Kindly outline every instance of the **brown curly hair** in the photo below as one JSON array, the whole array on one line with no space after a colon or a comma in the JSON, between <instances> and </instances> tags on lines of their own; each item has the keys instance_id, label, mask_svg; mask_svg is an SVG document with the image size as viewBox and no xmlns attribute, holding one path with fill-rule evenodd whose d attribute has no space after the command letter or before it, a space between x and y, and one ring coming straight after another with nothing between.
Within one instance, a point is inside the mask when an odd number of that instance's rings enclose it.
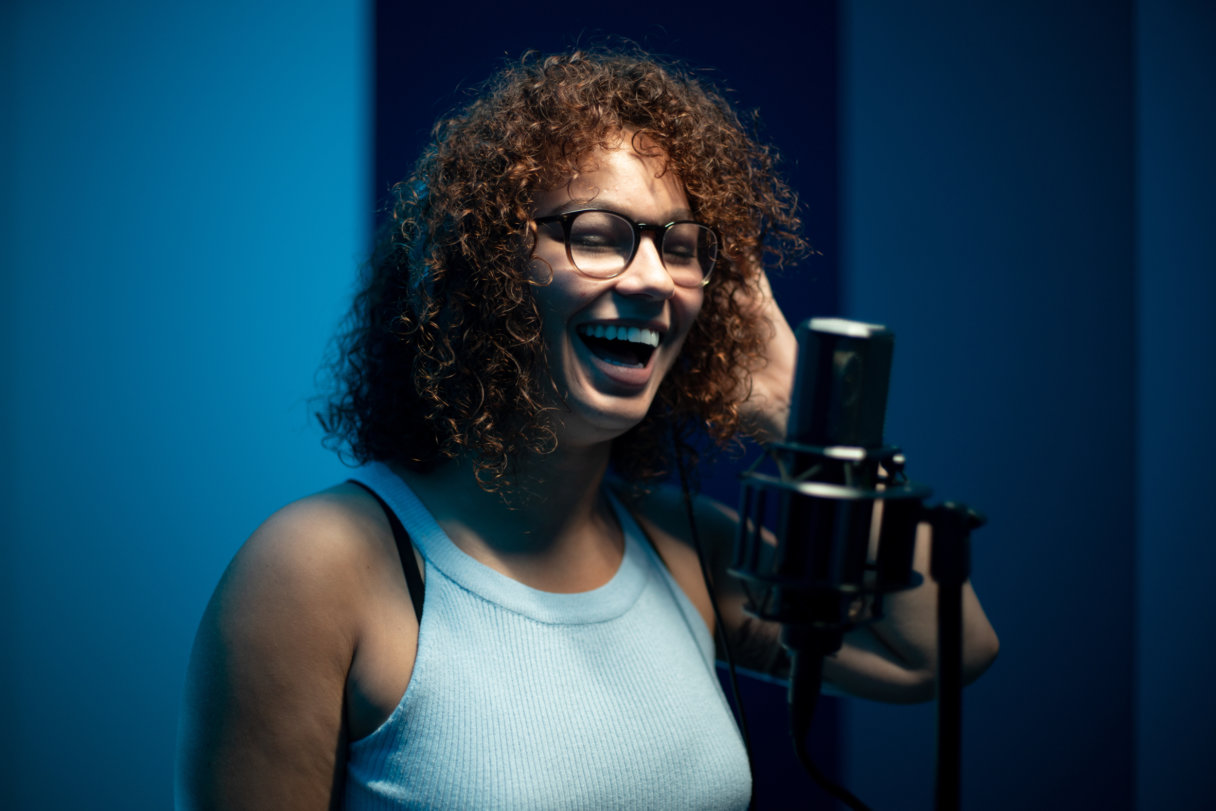
<instances>
[{"instance_id":1,"label":"brown curly hair","mask_svg":"<svg viewBox=\"0 0 1216 811\"><path fill-rule=\"evenodd\" d=\"M554 448L556 441L544 404L554 389L527 267L533 245L528 226L535 195L576 175L580 159L631 129L636 143L654 143L683 185L696 217L718 231L723 249L678 363L664 380L645 420L613 443L613 465L620 475L640 483L665 474L677 455L691 453L684 439L700 425L721 445L741 432L739 407L769 336L764 326L742 312L736 301L745 286L755 290L765 261L779 265L785 255L803 251L796 197L774 170L775 155L746 129L721 94L683 67L636 50L580 50L544 58L531 52L490 79L466 108L436 123L432 141L408 178L394 187L394 201L330 364L335 389L319 416L330 444L346 445L355 461L383 460L424 471L444 459L470 455L482 486L490 491L510 486L517 459Z\"/></svg>"}]
</instances>

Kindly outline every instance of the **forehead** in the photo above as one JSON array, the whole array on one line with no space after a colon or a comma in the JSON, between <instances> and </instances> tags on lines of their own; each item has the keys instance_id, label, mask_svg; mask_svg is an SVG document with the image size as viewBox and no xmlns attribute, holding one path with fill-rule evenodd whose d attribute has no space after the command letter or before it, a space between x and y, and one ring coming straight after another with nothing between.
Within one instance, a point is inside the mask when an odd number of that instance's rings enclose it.
<instances>
[{"instance_id":1,"label":"forehead","mask_svg":"<svg viewBox=\"0 0 1216 811\"><path fill-rule=\"evenodd\" d=\"M624 133L604 148L598 148L586 154L578 161L576 171L562 182L536 195L534 210L538 216L589 205L609 208L636 215L655 216L688 212L688 201L679 177L669 168L666 154L644 139L634 139Z\"/></svg>"}]
</instances>

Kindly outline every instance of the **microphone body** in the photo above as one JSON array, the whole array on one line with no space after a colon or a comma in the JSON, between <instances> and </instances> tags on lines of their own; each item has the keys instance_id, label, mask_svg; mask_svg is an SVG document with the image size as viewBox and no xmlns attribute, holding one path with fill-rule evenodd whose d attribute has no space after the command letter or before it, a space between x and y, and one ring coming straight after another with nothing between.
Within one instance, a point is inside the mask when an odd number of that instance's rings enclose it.
<instances>
[{"instance_id":1,"label":"microphone body","mask_svg":"<svg viewBox=\"0 0 1216 811\"><path fill-rule=\"evenodd\" d=\"M894 345L894 334L884 326L836 318L815 318L804 322L797 328L798 354L787 439L791 442L817 446L853 446L876 448L882 446L885 415Z\"/></svg>"},{"instance_id":2,"label":"microphone body","mask_svg":"<svg viewBox=\"0 0 1216 811\"><path fill-rule=\"evenodd\" d=\"M836 318L815 318L801 324L796 331L799 345L787 441L770 444L768 456L743 475L739 533L732 573L762 588L746 607L754 615L783 624L782 642L788 649L813 650L826 656L839 648L856 601L872 597L871 615L881 614L881 593L913 585L912 558L916 517L928 490L891 478L902 467L902 454L882 442L895 335L883 326ZM775 546L764 540L761 529L768 511L767 495L777 493ZM884 500L884 519L876 550L871 548L872 518L877 500ZM761 472L760 465L767 462L776 473Z\"/></svg>"},{"instance_id":3,"label":"microphone body","mask_svg":"<svg viewBox=\"0 0 1216 811\"><path fill-rule=\"evenodd\" d=\"M810 481L843 488L842 498L808 498L796 492L786 493L780 502L776 572L799 582L783 596L786 601L802 602L807 622L786 621L786 644L804 647L808 629L815 630L813 642L825 655L839 648L849 608L863 589L874 502L866 497L877 485L879 460L870 454L881 448L894 340L893 334L883 326L822 317L802 323L797 330L799 350L786 449L782 450L785 472L793 481Z\"/></svg>"}]
</instances>

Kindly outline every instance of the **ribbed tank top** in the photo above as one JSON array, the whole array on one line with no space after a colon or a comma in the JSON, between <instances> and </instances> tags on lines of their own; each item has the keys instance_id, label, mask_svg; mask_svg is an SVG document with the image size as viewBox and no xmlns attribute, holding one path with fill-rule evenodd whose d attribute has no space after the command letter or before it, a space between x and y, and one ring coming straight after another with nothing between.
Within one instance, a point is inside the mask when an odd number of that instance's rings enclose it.
<instances>
[{"instance_id":1,"label":"ribbed tank top","mask_svg":"<svg viewBox=\"0 0 1216 811\"><path fill-rule=\"evenodd\" d=\"M541 592L492 570L458 549L404 482L383 465L374 462L351 476L377 492L399 517L423 557L426 577L424 608L413 675L398 707L375 732L349 745L345 795L346 809L721 809L746 809L752 787L746 752L714 670L712 640L706 624L661 563L629 513L608 494L626 539L622 566L608 583L592 591L570 594Z\"/></svg>"}]
</instances>

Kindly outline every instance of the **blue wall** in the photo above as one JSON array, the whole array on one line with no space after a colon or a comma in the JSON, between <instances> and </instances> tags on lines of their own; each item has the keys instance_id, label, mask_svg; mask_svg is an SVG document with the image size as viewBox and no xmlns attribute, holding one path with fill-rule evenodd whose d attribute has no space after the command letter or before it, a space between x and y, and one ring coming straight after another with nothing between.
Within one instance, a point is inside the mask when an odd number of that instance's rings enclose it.
<instances>
[{"instance_id":1,"label":"blue wall","mask_svg":"<svg viewBox=\"0 0 1216 811\"><path fill-rule=\"evenodd\" d=\"M1142 2L1137 9L1138 257L1137 288L1138 367L1137 498L1137 795L1140 808L1208 809L1216 796L1216 775L1209 759L1216 745L1216 694L1210 682L1216 663L1211 644L1216 617L1211 592L1216 563L1209 470L1216 453L1216 326L1211 315L1216 302L1216 21L1216 5L1198 1Z\"/></svg>"},{"instance_id":2,"label":"blue wall","mask_svg":"<svg viewBox=\"0 0 1216 811\"><path fill-rule=\"evenodd\" d=\"M100 3L23 1L3 4L3 180L1 308L4 384L0 439L5 461L0 589L4 596L5 756L0 767L0 807L17 809L164 808L169 805L177 706L193 630L221 571L239 544L274 507L335 480L342 468L321 448L305 402L326 340L340 315L368 227L369 100L368 11L363 3L201 1Z\"/></svg>"},{"instance_id":3,"label":"blue wall","mask_svg":"<svg viewBox=\"0 0 1216 811\"><path fill-rule=\"evenodd\" d=\"M910 475L987 512L992 524L974 537L974 581L1003 642L1000 662L967 694L965 802L972 808L1128 808L1132 789L1134 481L1134 226L1131 8L1116 2L1100 13L1075 3L976 4L944 1L926 4L852 4L845 23L844 253L846 309L852 315L891 324L898 338L887 435L908 450ZM851 781L876 808L932 808L933 707L896 710L857 703L849 708Z\"/></svg>"},{"instance_id":4,"label":"blue wall","mask_svg":"<svg viewBox=\"0 0 1216 811\"><path fill-rule=\"evenodd\" d=\"M975 583L1002 638L1002 658L966 695L964 801L971 808L1133 808L1202 808L1201 789L1211 792L1212 692L1206 687L1213 608L1204 595L1212 561L1200 463L1212 455L1214 343L1208 311L1216 300L1213 283L1213 29L1210 3L974 3L940 1L914 4L848 4L843 27L843 287L848 314L889 323L899 336L887 434L910 454L910 474L986 511L992 523L975 536ZM847 709L849 781L875 808L932 808L933 707L898 709L852 702Z\"/></svg>"}]
</instances>

